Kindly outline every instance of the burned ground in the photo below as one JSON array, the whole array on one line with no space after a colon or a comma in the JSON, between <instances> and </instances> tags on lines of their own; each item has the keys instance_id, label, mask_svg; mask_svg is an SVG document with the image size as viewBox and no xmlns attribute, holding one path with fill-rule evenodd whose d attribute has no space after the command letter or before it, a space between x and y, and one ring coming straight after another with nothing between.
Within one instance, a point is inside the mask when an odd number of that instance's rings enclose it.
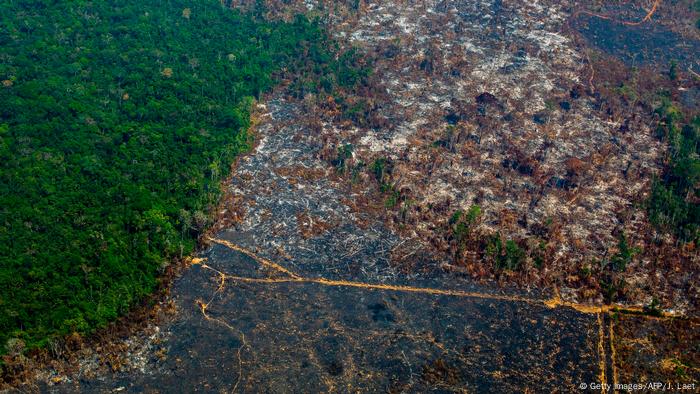
<instances>
[{"instance_id":1,"label":"burned ground","mask_svg":"<svg viewBox=\"0 0 700 394\"><path fill-rule=\"evenodd\" d=\"M394 259L394 266L411 265L429 255L433 267L468 274L477 279L488 279L560 289L566 296L579 301L604 302L612 299L646 305L656 296L666 308L689 311L697 308L697 290L692 284L697 275L697 253L680 248L651 227L642 208L653 178L662 172L665 146L655 135L654 96L660 88L682 95L692 105L697 83L690 78L675 86L659 76L659 67L665 71L671 58L690 71L696 59L697 32L670 28L668 23L624 24L604 15L643 20L651 7L605 7L589 12L558 2L483 2L434 2L360 3L360 15L335 24L338 34L373 57L375 91L353 100L363 109L362 121L342 118L342 107L308 94L304 101L305 112L318 114L318 119L301 119L315 125L313 135L324 144L316 155L337 167L341 149L352 151L335 174L352 195L342 201L358 212L377 212L402 240L401 248L411 254L408 260ZM622 238L639 251L622 274L607 275L601 267L619 253ZM487 252L495 243L509 244L523 251L514 266L516 273L499 270L498 256ZM449 219L478 205L480 214L461 236ZM608 45L627 41L626 51L640 57L641 68L630 68L631 57ZM661 6L657 15L675 16ZM591 35L594 30L608 35L602 39ZM668 36L663 40L653 40L655 33ZM599 24L615 24L619 31Z\"/></svg>"}]
</instances>

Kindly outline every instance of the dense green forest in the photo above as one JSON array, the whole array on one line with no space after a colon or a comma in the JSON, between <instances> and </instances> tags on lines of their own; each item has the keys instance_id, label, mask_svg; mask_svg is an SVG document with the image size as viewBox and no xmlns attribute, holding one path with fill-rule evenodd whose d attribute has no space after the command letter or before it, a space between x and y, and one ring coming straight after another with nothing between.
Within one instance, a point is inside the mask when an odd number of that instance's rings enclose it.
<instances>
[{"instance_id":1,"label":"dense green forest","mask_svg":"<svg viewBox=\"0 0 700 394\"><path fill-rule=\"evenodd\" d=\"M284 78L298 91L324 89L331 94L339 85L350 87L367 74L355 66L352 54L335 57L335 45L318 24L300 16L290 23L268 21L221 7L218 0L128 0L104 1L16 0L0 3L0 222L0 353L8 340L20 339L29 349L71 332L86 333L105 325L156 288L158 274L170 259L192 252L197 235L207 226L207 209L216 201L221 176L225 176L235 155L247 148L250 105L254 99Z\"/></svg>"},{"instance_id":2,"label":"dense green forest","mask_svg":"<svg viewBox=\"0 0 700 394\"><path fill-rule=\"evenodd\" d=\"M674 232L682 242L697 242L700 237L700 205L698 201L700 195L700 116L696 116L684 126L681 122L683 113L666 98L663 98L661 105L655 112L661 117L657 132L659 137L667 142L668 146L667 161L667 167L661 177L653 181L651 195L647 203L650 221L659 229L669 232Z\"/></svg>"}]
</instances>

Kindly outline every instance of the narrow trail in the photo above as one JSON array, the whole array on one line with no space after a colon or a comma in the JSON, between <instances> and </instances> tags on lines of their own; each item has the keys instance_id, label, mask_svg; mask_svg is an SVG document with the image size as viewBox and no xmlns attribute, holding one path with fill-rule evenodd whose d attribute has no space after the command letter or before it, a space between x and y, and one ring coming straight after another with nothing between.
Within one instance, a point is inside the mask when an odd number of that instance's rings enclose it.
<instances>
[{"instance_id":1,"label":"narrow trail","mask_svg":"<svg viewBox=\"0 0 700 394\"><path fill-rule=\"evenodd\" d=\"M583 314L594 315L597 327L597 337L598 381L604 388L609 382L616 386L618 378L614 331L612 313L642 313L643 309L618 305L590 305L563 301L558 295L548 299L542 299L446 289L360 282L354 281L304 277L279 264L260 256L244 247L223 239L209 238L212 243L222 245L231 250L242 253L257 262L261 268L268 268L282 277L247 277L228 274L206 264L207 258L195 258L190 263L215 274L218 285L208 302L195 301L205 319L224 326L236 335L240 336L242 344L238 349L239 366L242 366L241 351L245 348L250 348L243 333L225 321L209 315L207 309L217 295L224 291L227 281L238 283L248 283L265 285L278 284L312 284L333 287L347 287L368 290L423 294L531 304L552 308L569 308ZM663 319L673 317L668 315L656 316L641 315L646 319ZM239 369L239 381L243 371ZM605 388L600 391L606 392Z\"/></svg>"},{"instance_id":2,"label":"narrow trail","mask_svg":"<svg viewBox=\"0 0 700 394\"><path fill-rule=\"evenodd\" d=\"M603 313L638 313L647 318L656 319L674 317L667 314L656 316L645 315L643 308L618 304L602 305L595 305L571 302L563 300L557 295L548 299L537 299L522 297L436 288L428 288L386 284L382 284L320 278L303 277L278 264L259 256L243 247L221 239L209 238L209 241L223 245L235 251L241 252L263 265L289 277L283 278L256 278L231 275L222 272L204 263L206 259L199 259L193 260L192 264L201 264L202 268L215 272L221 280L221 284L217 291L218 293L223 287L226 280L242 282L267 284L278 283L312 283L325 286L351 287L372 290L378 290L441 295L470 298L488 299L546 305L548 308L565 307L570 308L582 313L599 315Z\"/></svg>"},{"instance_id":3,"label":"narrow trail","mask_svg":"<svg viewBox=\"0 0 700 394\"><path fill-rule=\"evenodd\" d=\"M654 2L649 10L645 16L641 20L634 21L616 20L613 16L602 14L600 14L584 10L574 13L574 17L580 14L590 15L594 17L608 20L628 26L637 26L650 21L657 10L658 6L661 4L661 0L654 0Z\"/></svg>"}]
</instances>

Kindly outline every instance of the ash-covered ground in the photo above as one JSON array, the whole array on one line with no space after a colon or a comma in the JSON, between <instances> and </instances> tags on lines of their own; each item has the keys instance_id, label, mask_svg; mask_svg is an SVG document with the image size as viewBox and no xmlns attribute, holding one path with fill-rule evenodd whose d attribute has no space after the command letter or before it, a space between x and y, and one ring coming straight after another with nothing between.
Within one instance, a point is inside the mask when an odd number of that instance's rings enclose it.
<instances>
[{"instance_id":1,"label":"ash-covered ground","mask_svg":"<svg viewBox=\"0 0 700 394\"><path fill-rule=\"evenodd\" d=\"M118 363L97 350L72 374L46 373L35 390L65 392L232 392L570 392L583 383L612 383L643 369L647 378L675 376L669 360L685 360L689 349L680 338L655 354L643 340L663 341L676 327L664 319L618 317L606 306L595 265L615 254L621 234L643 249L651 238L671 244L674 240L654 236L641 203L654 174L660 173L665 145L653 136L654 118L628 110L612 111L602 104L596 85L607 78L599 59L622 49L598 39L601 30L623 35L631 26L608 30L591 21L608 9L582 10L563 1L476 1L288 2L268 5L278 18L301 11L324 16L332 32L346 46L355 46L373 59L373 88L349 100L360 104L359 119L340 116L337 105L310 94L295 100L280 89L257 108L254 150L237 162L209 245L175 283L170 298L177 313L129 341ZM621 275L629 286L618 301L637 311L656 297L677 314L697 313L697 253L685 250L672 263L657 262L650 252L640 253ZM526 253L516 270L494 268L494 256L484 252L484 243L495 238L516 243ZM457 211L468 212L475 205L481 210L459 238L451 219ZM654 1L644 7L626 9L618 17L644 19ZM698 370L685 364L679 381L696 382ZM697 52L682 59L686 68L697 64ZM681 31L682 38L697 48L698 38ZM623 63L657 58L653 57L622 57ZM643 30L670 32L664 24ZM684 330L698 325L684 320ZM615 344L623 357L616 359Z\"/></svg>"},{"instance_id":2,"label":"ash-covered ground","mask_svg":"<svg viewBox=\"0 0 700 394\"><path fill-rule=\"evenodd\" d=\"M653 251L649 240L661 238L649 225L643 206L652 178L660 174L666 145L653 136L654 120L648 114L610 109L595 88L606 81L606 68L596 71L590 57L611 52L628 61L638 60L638 65L652 65L661 55L667 64L678 50L680 34L653 22L637 28L618 23L623 28L606 30L592 23L601 19L611 26L617 22L587 14L563 2L440 1L422 2L370 3L352 28L338 33L377 57L374 68L378 82L385 88L386 97L377 98L373 113L385 119L381 127L345 127L333 124L322 127L326 158L332 161L338 148L351 146L353 151L346 173L385 162L386 173L381 180L374 179L372 171L359 171L353 182L385 189L383 195L353 200L352 205L379 200L386 203L386 224L400 235L409 251L416 251L445 269L465 273L479 279L490 278L559 290L568 297L581 301L605 302L598 266L616 254L622 235L642 251L621 276L628 286L613 297L626 302L648 305L655 296L668 308L683 311L696 309L697 252L685 255L680 263L663 265L655 260L674 260ZM495 269L496 257L483 252L492 237L514 241L527 256L516 266L517 275ZM457 211L466 212L478 205L481 215L469 224L468 235L461 240L450 220ZM697 34L684 38L685 50L679 60L688 67L697 66ZM396 265L412 265L417 255L411 253L408 259L396 258ZM639 55L630 60L630 51Z\"/></svg>"}]
</instances>

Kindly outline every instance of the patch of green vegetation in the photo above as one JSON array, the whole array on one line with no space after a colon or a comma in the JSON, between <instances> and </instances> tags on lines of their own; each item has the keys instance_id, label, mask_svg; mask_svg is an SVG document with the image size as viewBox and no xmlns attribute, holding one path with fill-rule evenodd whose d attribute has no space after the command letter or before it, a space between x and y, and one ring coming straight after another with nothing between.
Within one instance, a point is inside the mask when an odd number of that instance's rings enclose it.
<instances>
[{"instance_id":1,"label":"patch of green vegetation","mask_svg":"<svg viewBox=\"0 0 700 394\"><path fill-rule=\"evenodd\" d=\"M669 99L663 97L661 105L656 111L662 119L658 126L657 135L668 143L667 167L661 178L655 179L652 185L651 195L646 204L650 220L659 230L676 234L681 241L688 242L697 241L699 236L700 222L700 205L696 202L700 195L700 156L700 116L696 116L691 122L681 127L679 123L683 116L680 110L672 104Z\"/></svg>"},{"instance_id":2,"label":"patch of green vegetation","mask_svg":"<svg viewBox=\"0 0 700 394\"><path fill-rule=\"evenodd\" d=\"M653 298L650 304L644 307L643 309L644 313L648 315L653 316L659 317L663 315L662 311L661 311L659 302L657 298Z\"/></svg>"},{"instance_id":3,"label":"patch of green vegetation","mask_svg":"<svg viewBox=\"0 0 700 394\"><path fill-rule=\"evenodd\" d=\"M343 113L347 113L349 105L340 90L350 90L360 84L364 84L372 72L371 64L363 64L356 48L342 53L336 58L335 54L338 49L338 45L325 37L321 40L317 37L300 37L298 33L305 34L301 31L297 32L291 31L287 33L295 35L287 39L300 39L299 42L306 46L307 52L300 52L305 48L296 48L300 55L297 62L306 64L306 73L297 76L289 86L289 91L295 98L303 98L307 93L314 94L322 93L332 96L343 109ZM304 38L312 40L307 42L303 42ZM301 15L296 18L306 20ZM318 23L313 23L318 29ZM318 34L323 34L319 29ZM326 44L324 48L320 44ZM284 37L275 37L281 39Z\"/></svg>"},{"instance_id":4,"label":"patch of green vegetation","mask_svg":"<svg viewBox=\"0 0 700 394\"><path fill-rule=\"evenodd\" d=\"M0 352L9 339L22 340L29 349L44 345L52 339L72 332L87 333L106 325L156 288L158 275L170 259L190 253L208 221L206 213L217 199L223 171L238 153L248 148L249 113L252 102L282 78L294 80L295 93L351 87L366 75L350 52L337 58L333 52L337 46L317 23L300 16L290 22L270 22L221 7L216 0L118 0L109 2L24 0L0 2L0 45L2 52L0 66L0 211Z\"/></svg>"},{"instance_id":5,"label":"patch of green vegetation","mask_svg":"<svg viewBox=\"0 0 700 394\"><path fill-rule=\"evenodd\" d=\"M688 377L688 373L687 372L689 368L690 370L690 366L686 364L681 360L676 358L676 359L671 360L671 361L675 367L674 372L677 377L680 378L684 379Z\"/></svg>"},{"instance_id":6,"label":"patch of green vegetation","mask_svg":"<svg viewBox=\"0 0 700 394\"><path fill-rule=\"evenodd\" d=\"M476 205L471 205L467 213L466 218L467 223L471 225L473 225L478 219L481 215L481 208L480 206L475 204Z\"/></svg>"},{"instance_id":7,"label":"patch of green vegetation","mask_svg":"<svg viewBox=\"0 0 700 394\"><path fill-rule=\"evenodd\" d=\"M392 188L393 189L389 190L389 194L387 198L385 199L384 204L386 208L392 208L397 206L399 202L400 198L400 192Z\"/></svg>"},{"instance_id":8,"label":"patch of green vegetation","mask_svg":"<svg viewBox=\"0 0 700 394\"><path fill-rule=\"evenodd\" d=\"M369 173L374 176L379 185L379 191L385 195L384 202L384 206L389 209L398 206L400 202L405 201L405 196L402 196L400 191L390 182L391 163L385 158L376 158L368 168ZM406 216L407 211L399 214L403 216Z\"/></svg>"},{"instance_id":9,"label":"patch of green vegetation","mask_svg":"<svg viewBox=\"0 0 700 394\"><path fill-rule=\"evenodd\" d=\"M462 244L466 240L481 214L481 207L478 205L471 205L469 209L466 213L461 210L457 210L450 218L449 223L452 229L452 233L458 244Z\"/></svg>"},{"instance_id":10,"label":"patch of green vegetation","mask_svg":"<svg viewBox=\"0 0 700 394\"><path fill-rule=\"evenodd\" d=\"M332 163L340 173L344 172L346 164L346 161L352 157L353 148L352 144L344 144L338 148L337 157L332 162Z\"/></svg>"},{"instance_id":11,"label":"patch of green vegetation","mask_svg":"<svg viewBox=\"0 0 700 394\"><path fill-rule=\"evenodd\" d=\"M520 268L524 262L526 257L526 251L519 246L514 240L506 240L504 243L499 233L490 239L486 249L486 253L493 258L496 269L514 271Z\"/></svg>"},{"instance_id":12,"label":"patch of green vegetation","mask_svg":"<svg viewBox=\"0 0 700 394\"><path fill-rule=\"evenodd\" d=\"M639 94L633 87L628 84L622 83L619 87L615 88L615 92L622 97L628 102L635 102L639 98Z\"/></svg>"},{"instance_id":13,"label":"patch of green vegetation","mask_svg":"<svg viewBox=\"0 0 700 394\"><path fill-rule=\"evenodd\" d=\"M623 272L632 260L634 256L642 251L638 248L629 246L626 236L624 234L620 234L618 241L618 252L612 256L609 262L611 268L615 271L619 272Z\"/></svg>"},{"instance_id":14,"label":"patch of green vegetation","mask_svg":"<svg viewBox=\"0 0 700 394\"><path fill-rule=\"evenodd\" d=\"M374 161L370 169L375 178L379 184L379 189L381 193L389 193L389 196L385 200L385 207L390 208L394 207L399 202L400 194L391 183L387 181L387 176L389 169L388 162L385 158L381 158Z\"/></svg>"},{"instance_id":15,"label":"patch of green vegetation","mask_svg":"<svg viewBox=\"0 0 700 394\"><path fill-rule=\"evenodd\" d=\"M551 112L555 110L556 108L556 102L552 99L547 99L545 102L545 109L549 112Z\"/></svg>"},{"instance_id":16,"label":"patch of green vegetation","mask_svg":"<svg viewBox=\"0 0 700 394\"><path fill-rule=\"evenodd\" d=\"M635 256L643 251L639 248L630 246L626 236L623 232L618 238L617 251L614 255L607 259L602 260L597 263L602 271L599 282L604 298L608 303L618 299L625 291L627 284L625 280L619 273L624 272Z\"/></svg>"},{"instance_id":17,"label":"patch of green vegetation","mask_svg":"<svg viewBox=\"0 0 700 394\"><path fill-rule=\"evenodd\" d=\"M677 80L678 76L678 72L677 69L678 65L677 61L673 60L672 60L670 64L669 71L669 79L673 81Z\"/></svg>"},{"instance_id":18,"label":"patch of green vegetation","mask_svg":"<svg viewBox=\"0 0 700 394\"><path fill-rule=\"evenodd\" d=\"M580 266L579 272L580 276L581 276L585 278L589 278L592 274L593 273L592 269L589 265L585 265L581 267Z\"/></svg>"},{"instance_id":19,"label":"patch of green vegetation","mask_svg":"<svg viewBox=\"0 0 700 394\"><path fill-rule=\"evenodd\" d=\"M362 127L368 126L369 123L368 118L370 111L370 107L366 100L360 100L351 104L344 100L340 101L336 101L341 107L341 118L351 120L355 124Z\"/></svg>"},{"instance_id":20,"label":"patch of green vegetation","mask_svg":"<svg viewBox=\"0 0 700 394\"><path fill-rule=\"evenodd\" d=\"M623 293L627 285L623 278L615 278L611 275L606 275L598 281L599 282L603 295L604 300L609 303L619 298L619 295Z\"/></svg>"},{"instance_id":21,"label":"patch of green vegetation","mask_svg":"<svg viewBox=\"0 0 700 394\"><path fill-rule=\"evenodd\" d=\"M377 158L372 164L370 168L371 171L378 183L383 184L384 180L387 170L387 160L384 158Z\"/></svg>"}]
</instances>

